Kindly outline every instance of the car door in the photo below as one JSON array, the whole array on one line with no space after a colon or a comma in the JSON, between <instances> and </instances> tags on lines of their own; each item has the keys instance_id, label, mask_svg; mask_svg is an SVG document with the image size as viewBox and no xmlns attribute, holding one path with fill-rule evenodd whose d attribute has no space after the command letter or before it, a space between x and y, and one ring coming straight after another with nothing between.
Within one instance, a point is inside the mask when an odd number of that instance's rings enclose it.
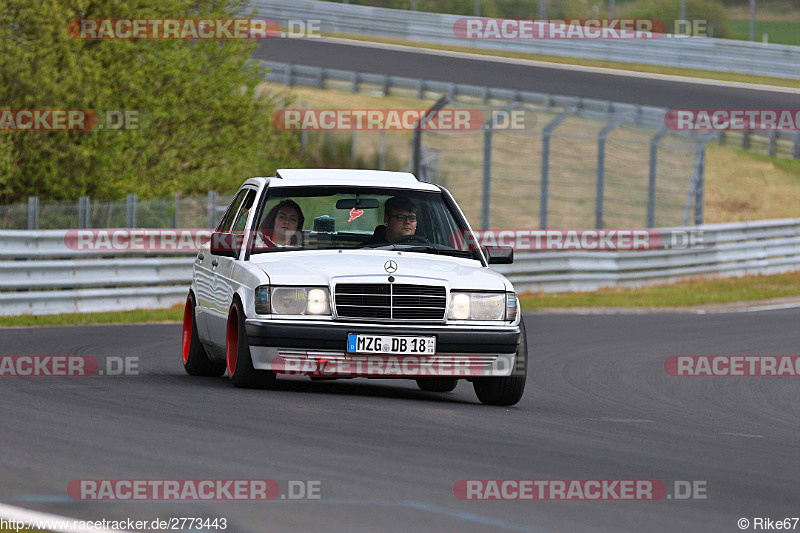
<instances>
[{"instance_id":1,"label":"car door","mask_svg":"<svg viewBox=\"0 0 800 533\"><path fill-rule=\"evenodd\" d=\"M195 280L197 312L196 317L198 329L198 334L202 342L216 344L212 336L209 325L213 320L211 316L212 303L216 286L214 279L219 261L219 257L211 254L209 248L200 252L195 261ZM243 189L236 194L231 202L217 227L216 231L226 233L230 231L234 220L245 198L247 191Z\"/></svg>"},{"instance_id":2,"label":"car door","mask_svg":"<svg viewBox=\"0 0 800 533\"><path fill-rule=\"evenodd\" d=\"M237 245L237 257L233 258L224 256L212 255L211 268L211 284L208 319L209 334L211 338L211 343L221 347L225 347L227 320L235 286L231 277L234 262L240 259L243 246ZM251 213L255 206L256 192L254 188L247 187L240 191L243 197L236 214L230 226L227 231L232 237L228 242L242 244L246 226Z\"/></svg>"}]
</instances>

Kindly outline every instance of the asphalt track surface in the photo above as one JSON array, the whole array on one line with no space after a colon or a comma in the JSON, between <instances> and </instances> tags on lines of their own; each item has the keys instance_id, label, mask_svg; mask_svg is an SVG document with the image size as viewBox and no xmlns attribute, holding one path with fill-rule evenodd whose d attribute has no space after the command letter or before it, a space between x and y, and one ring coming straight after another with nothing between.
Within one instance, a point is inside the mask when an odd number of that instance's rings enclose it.
<instances>
[{"instance_id":1,"label":"asphalt track surface","mask_svg":"<svg viewBox=\"0 0 800 533\"><path fill-rule=\"evenodd\" d=\"M485 59L459 58L408 51L401 51L369 46L365 43L349 44L328 39L275 39L262 43L254 55L259 59L382 74L470 84L582 97L676 109L795 109L800 107L800 95L774 91L660 80L655 77L636 77L499 62L489 57Z\"/></svg>"},{"instance_id":2,"label":"asphalt track surface","mask_svg":"<svg viewBox=\"0 0 800 533\"><path fill-rule=\"evenodd\" d=\"M515 408L501 408L479 405L470 385L462 381L453 393L424 393L409 381L336 381L284 380L276 391L237 390L224 379L186 376L180 363L180 326L171 324L0 330L0 355L75 355L139 357L139 377L0 377L2 408L0 502L81 519L227 518L231 532L290 531L378 531L687 532L734 532L739 518L768 517L773 519L800 516L800 378L686 378L667 376L662 365L669 355L791 355L800 353L800 308L777 311L704 315L525 315L532 358L525 396ZM277 479L284 490L288 480L320 480L321 500L257 502L88 502L69 499L66 488L73 479ZM659 479L671 489L673 480L706 481L706 500L633 502L607 501L552 501L472 502L455 499L452 486L460 479Z\"/></svg>"}]
</instances>

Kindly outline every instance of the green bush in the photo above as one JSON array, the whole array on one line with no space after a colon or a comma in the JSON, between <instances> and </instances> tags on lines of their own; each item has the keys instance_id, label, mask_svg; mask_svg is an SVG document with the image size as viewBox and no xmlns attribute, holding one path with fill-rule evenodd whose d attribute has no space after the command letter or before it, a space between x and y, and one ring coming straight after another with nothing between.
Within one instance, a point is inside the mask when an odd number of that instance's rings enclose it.
<instances>
[{"instance_id":1,"label":"green bush","mask_svg":"<svg viewBox=\"0 0 800 533\"><path fill-rule=\"evenodd\" d=\"M674 33L674 21L680 19L680 10L681 0L639 0L619 7L617 11L619 17L640 18L650 18L663 20L669 33ZM707 20L707 31L709 37L724 38L732 38L733 34L729 26L728 19L724 5L718 0L694 0L686 2L686 20Z\"/></svg>"},{"instance_id":2,"label":"green bush","mask_svg":"<svg viewBox=\"0 0 800 533\"><path fill-rule=\"evenodd\" d=\"M302 159L295 135L273 129L269 118L277 103L268 95L257 95L256 88L265 71L250 58L257 42L244 40L116 40L94 41L73 39L67 32L68 21L78 18L231 18L247 12L248 0L125 0L0 0L0 81L4 109L56 109L139 110L140 130L75 132L0 131L0 204L21 201L30 193L52 200L72 200L84 195L103 200L137 192L141 197L165 196L177 190L187 194L216 189L222 192L235 190L246 176L271 174L277 167L293 165Z\"/></svg>"}]
</instances>

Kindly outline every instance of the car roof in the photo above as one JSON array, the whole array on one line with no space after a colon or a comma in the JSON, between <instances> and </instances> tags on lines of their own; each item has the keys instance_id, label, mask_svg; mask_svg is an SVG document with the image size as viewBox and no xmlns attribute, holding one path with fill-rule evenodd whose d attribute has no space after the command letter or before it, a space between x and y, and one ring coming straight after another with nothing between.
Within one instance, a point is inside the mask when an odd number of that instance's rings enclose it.
<instances>
[{"instance_id":1,"label":"car roof","mask_svg":"<svg viewBox=\"0 0 800 533\"><path fill-rule=\"evenodd\" d=\"M438 192L439 188L430 183L418 181L412 173L354 169L279 169L277 173L277 178L270 180L270 187L295 186L330 185L361 186L374 186L413 190Z\"/></svg>"}]
</instances>

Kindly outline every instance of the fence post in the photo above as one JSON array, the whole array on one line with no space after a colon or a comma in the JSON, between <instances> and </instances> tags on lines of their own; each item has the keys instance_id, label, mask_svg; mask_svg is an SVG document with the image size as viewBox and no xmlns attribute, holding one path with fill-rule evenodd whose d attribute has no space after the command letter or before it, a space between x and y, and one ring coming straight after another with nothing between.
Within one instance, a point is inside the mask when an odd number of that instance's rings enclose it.
<instances>
[{"instance_id":1,"label":"fence post","mask_svg":"<svg viewBox=\"0 0 800 533\"><path fill-rule=\"evenodd\" d=\"M569 108L558 115L549 123L544 127L542 137L542 150L540 194L540 229L547 229L548 204L549 180L549 166L550 138L554 130L571 115L576 112L576 108Z\"/></svg>"},{"instance_id":2,"label":"fence post","mask_svg":"<svg viewBox=\"0 0 800 533\"><path fill-rule=\"evenodd\" d=\"M379 170L385 170L386 166L386 131L381 129L380 136L380 140L379 163Z\"/></svg>"},{"instance_id":3,"label":"fence post","mask_svg":"<svg viewBox=\"0 0 800 533\"><path fill-rule=\"evenodd\" d=\"M39 198L36 196L28 196L28 230L35 230L39 229Z\"/></svg>"},{"instance_id":4,"label":"fence post","mask_svg":"<svg viewBox=\"0 0 800 533\"><path fill-rule=\"evenodd\" d=\"M793 159L800 159L800 131L799 131L795 133L794 138L793 155Z\"/></svg>"},{"instance_id":5,"label":"fence post","mask_svg":"<svg viewBox=\"0 0 800 533\"><path fill-rule=\"evenodd\" d=\"M651 138L650 145L649 171L648 190L647 219L646 224L649 229L655 226L655 212L657 165L657 154L658 146L662 138L668 134L669 130L663 125L660 130Z\"/></svg>"},{"instance_id":6,"label":"fence post","mask_svg":"<svg viewBox=\"0 0 800 533\"><path fill-rule=\"evenodd\" d=\"M745 149L749 149L750 145L750 141L749 137L750 135L750 131L745 131L744 133L743 131L742 144L742 148Z\"/></svg>"},{"instance_id":7,"label":"fence post","mask_svg":"<svg viewBox=\"0 0 800 533\"><path fill-rule=\"evenodd\" d=\"M391 80L391 77L387 75L388 76L384 76L382 89L382 93L384 97L386 97L390 95Z\"/></svg>"},{"instance_id":8,"label":"fence post","mask_svg":"<svg viewBox=\"0 0 800 533\"><path fill-rule=\"evenodd\" d=\"M438 111L449 103L448 97L446 95L439 98L435 104L429 108L414 130L412 142L411 165L412 172L419 180L420 174L422 138L422 134L425 124L428 119L433 118Z\"/></svg>"},{"instance_id":9,"label":"fence post","mask_svg":"<svg viewBox=\"0 0 800 533\"><path fill-rule=\"evenodd\" d=\"M179 193L175 191L174 196L174 211L173 224L173 228L177 229L179 226Z\"/></svg>"},{"instance_id":10,"label":"fence post","mask_svg":"<svg viewBox=\"0 0 800 533\"><path fill-rule=\"evenodd\" d=\"M210 190L208 193L207 207L208 221L208 227L212 229L216 227L217 221L216 213L217 199L217 190Z\"/></svg>"},{"instance_id":11,"label":"fence post","mask_svg":"<svg viewBox=\"0 0 800 533\"><path fill-rule=\"evenodd\" d=\"M768 154L771 156L775 156L776 148L776 144L777 132L773 130L768 133L769 144L768 147Z\"/></svg>"},{"instance_id":12,"label":"fence post","mask_svg":"<svg viewBox=\"0 0 800 533\"><path fill-rule=\"evenodd\" d=\"M301 151L305 154L308 150L308 132L305 128L301 128L300 133L301 147ZM306 102L303 102L302 107L304 114L308 110L308 106Z\"/></svg>"},{"instance_id":13,"label":"fence post","mask_svg":"<svg viewBox=\"0 0 800 533\"><path fill-rule=\"evenodd\" d=\"M90 227L90 201L89 197L83 196L79 198L78 210L78 225L79 229L86 229Z\"/></svg>"},{"instance_id":14,"label":"fence post","mask_svg":"<svg viewBox=\"0 0 800 533\"><path fill-rule=\"evenodd\" d=\"M130 193L126 195L126 212L127 228L136 228L137 224L136 219L136 194Z\"/></svg>"},{"instance_id":15,"label":"fence post","mask_svg":"<svg viewBox=\"0 0 800 533\"><path fill-rule=\"evenodd\" d=\"M695 136L696 146L696 154L694 170L686 203L684 208L684 212L682 226L688 226L689 213L693 199L695 204L695 225L702 225L704 218L704 179L705 159L706 145L717 135L712 132L699 139Z\"/></svg>"},{"instance_id":16,"label":"fence post","mask_svg":"<svg viewBox=\"0 0 800 533\"><path fill-rule=\"evenodd\" d=\"M620 119L612 117L604 128L600 132L598 136L597 167L596 190L596 210L595 225L596 229L603 229L604 202L605 168L605 150L606 140L611 131L621 123Z\"/></svg>"},{"instance_id":17,"label":"fence post","mask_svg":"<svg viewBox=\"0 0 800 533\"><path fill-rule=\"evenodd\" d=\"M699 167L698 180L698 185L696 190L695 203L695 225L699 226L704 223L704 204L705 182L705 173L706 151L707 145L717 136L717 132L709 132L700 142L698 148L698 163Z\"/></svg>"},{"instance_id":18,"label":"fence post","mask_svg":"<svg viewBox=\"0 0 800 533\"><path fill-rule=\"evenodd\" d=\"M352 132L351 143L351 155L350 153L351 163L352 167L355 168L357 165L357 130L353 128Z\"/></svg>"},{"instance_id":19,"label":"fence post","mask_svg":"<svg viewBox=\"0 0 800 533\"><path fill-rule=\"evenodd\" d=\"M494 123L493 117L484 126L483 166L483 177L481 219L481 228L485 230L489 230L490 218L491 175L492 136Z\"/></svg>"},{"instance_id":20,"label":"fence post","mask_svg":"<svg viewBox=\"0 0 800 533\"><path fill-rule=\"evenodd\" d=\"M353 72L352 75L352 79L351 92L353 93L357 93L359 88L359 73L357 72Z\"/></svg>"}]
</instances>

